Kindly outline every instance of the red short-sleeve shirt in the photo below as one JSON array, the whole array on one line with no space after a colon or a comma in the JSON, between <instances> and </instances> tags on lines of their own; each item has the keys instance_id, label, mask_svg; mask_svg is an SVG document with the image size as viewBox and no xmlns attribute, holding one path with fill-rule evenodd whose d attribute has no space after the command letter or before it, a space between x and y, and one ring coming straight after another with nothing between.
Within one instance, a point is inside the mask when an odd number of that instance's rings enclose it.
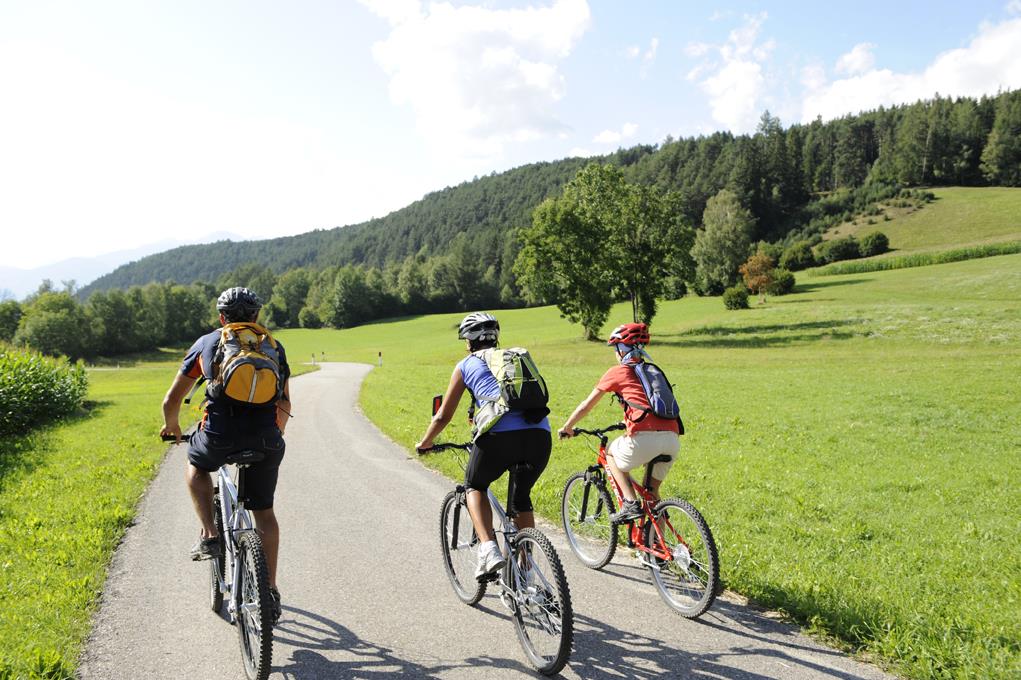
<instances>
[{"instance_id":1,"label":"red short-sleeve shirt","mask_svg":"<svg viewBox=\"0 0 1021 680\"><path fill-rule=\"evenodd\" d=\"M619 364L608 369L597 384L596 389L606 392L610 392L621 396L629 402L646 406L649 402L641 385L632 368ZM672 431L679 434L678 421L661 418L652 413L648 414L637 423L632 420L640 417L642 412L625 406L625 412L626 434L630 435L638 431Z\"/></svg>"}]
</instances>

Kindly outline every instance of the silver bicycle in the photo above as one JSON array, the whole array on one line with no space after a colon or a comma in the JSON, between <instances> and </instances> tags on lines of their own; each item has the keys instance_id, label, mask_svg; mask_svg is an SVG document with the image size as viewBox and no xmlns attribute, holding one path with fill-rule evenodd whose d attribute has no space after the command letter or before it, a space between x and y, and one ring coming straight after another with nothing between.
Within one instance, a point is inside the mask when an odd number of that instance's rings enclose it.
<instances>
[{"instance_id":1,"label":"silver bicycle","mask_svg":"<svg viewBox=\"0 0 1021 680\"><path fill-rule=\"evenodd\" d=\"M479 542L467 507L465 486L459 484L443 500L440 516L440 538L444 567L456 595L464 604L473 605L481 600L489 583L494 583L499 590L500 601L511 611L520 644L533 667L542 675L555 675L563 669L569 658L573 637L573 614L568 584L557 552L547 537L535 528L518 529L490 489L487 493L494 512L497 541L506 564L502 571L479 580L475 579L476 552ZM463 469L472 444L440 443L418 453L429 453L452 449L462 451L459 461Z\"/></svg>"},{"instance_id":2,"label":"silver bicycle","mask_svg":"<svg viewBox=\"0 0 1021 680\"><path fill-rule=\"evenodd\" d=\"M209 560L210 572L210 605L213 612L219 614L226 598L228 618L237 629L245 675L250 680L266 680L270 673L273 639L272 598L270 594L269 577L264 550L250 513L244 506L245 471L251 465L264 459L265 453L252 450L242 450L227 456L224 466L219 467L214 491L213 509L219 544L215 557ZM228 469L229 465L236 466L236 484ZM187 441L191 436L183 435L182 440Z\"/></svg>"}]
</instances>

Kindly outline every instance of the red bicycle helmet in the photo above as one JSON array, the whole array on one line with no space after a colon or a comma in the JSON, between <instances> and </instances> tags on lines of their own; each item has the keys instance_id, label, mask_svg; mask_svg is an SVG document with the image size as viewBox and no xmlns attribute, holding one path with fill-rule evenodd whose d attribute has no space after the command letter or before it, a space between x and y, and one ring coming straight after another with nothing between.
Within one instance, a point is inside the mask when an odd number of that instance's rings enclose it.
<instances>
[{"instance_id":1,"label":"red bicycle helmet","mask_svg":"<svg viewBox=\"0 0 1021 680\"><path fill-rule=\"evenodd\" d=\"M650 341L650 337L647 324L642 323L629 323L618 326L611 334L607 342L608 345L615 345L619 343L630 345L647 345Z\"/></svg>"}]
</instances>

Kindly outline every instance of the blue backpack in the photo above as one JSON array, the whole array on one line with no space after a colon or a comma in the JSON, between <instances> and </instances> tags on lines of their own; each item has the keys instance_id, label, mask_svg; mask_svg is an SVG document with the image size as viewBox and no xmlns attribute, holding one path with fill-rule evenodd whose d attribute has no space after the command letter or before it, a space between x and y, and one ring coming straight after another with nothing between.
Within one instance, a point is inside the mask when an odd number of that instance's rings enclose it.
<instances>
[{"instance_id":1,"label":"blue backpack","mask_svg":"<svg viewBox=\"0 0 1021 680\"><path fill-rule=\"evenodd\" d=\"M639 381L647 398L649 406L638 404L626 400L621 396L617 395L621 403L633 409L641 412L640 416L634 419L628 418L633 422L640 422L650 413L664 419L677 421L679 428L679 434L684 434L684 426L680 415L679 406L673 392L672 386L662 369L652 362L644 361L631 367Z\"/></svg>"}]
</instances>

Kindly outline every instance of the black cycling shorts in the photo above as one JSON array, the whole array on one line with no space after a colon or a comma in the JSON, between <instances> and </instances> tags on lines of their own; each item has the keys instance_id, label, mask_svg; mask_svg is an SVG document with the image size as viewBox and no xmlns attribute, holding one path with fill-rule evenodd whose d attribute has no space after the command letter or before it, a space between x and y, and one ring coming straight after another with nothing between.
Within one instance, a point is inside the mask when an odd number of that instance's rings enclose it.
<instances>
[{"instance_id":1,"label":"black cycling shorts","mask_svg":"<svg viewBox=\"0 0 1021 680\"><path fill-rule=\"evenodd\" d=\"M471 452L465 475L465 484L467 488L483 492L506 471L510 470L507 499L507 514L512 517L520 512L533 510L530 495L530 491L548 463L552 446L552 439L549 431L539 428L486 433L479 437Z\"/></svg>"},{"instance_id":2,"label":"black cycling shorts","mask_svg":"<svg viewBox=\"0 0 1021 680\"><path fill-rule=\"evenodd\" d=\"M220 468L229 454L248 449L260 451L267 455L264 459L247 467L245 471L245 507L251 510L272 509L279 468L286 448L283 438L277 427L259 431L233 434L209 432L205 429L197 430L190 439L188 457L192 465L207 472L214 472Z\"/></svg>"}]
</instances>

